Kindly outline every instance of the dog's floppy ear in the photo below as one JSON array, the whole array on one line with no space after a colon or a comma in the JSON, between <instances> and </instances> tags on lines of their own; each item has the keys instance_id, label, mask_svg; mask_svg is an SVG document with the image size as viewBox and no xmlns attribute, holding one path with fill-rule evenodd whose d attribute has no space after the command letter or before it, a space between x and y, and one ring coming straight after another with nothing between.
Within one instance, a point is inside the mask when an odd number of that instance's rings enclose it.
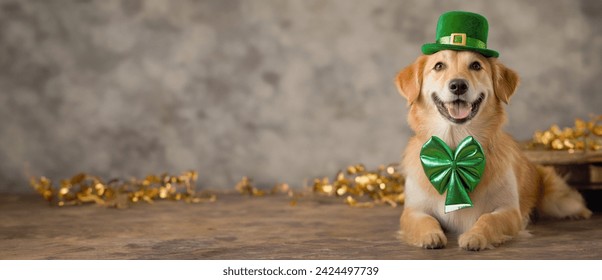
<instances>
[{"instance_id":1,"label":"dog's floppy ear","mask_svg":"<svg viewBox=\"0 0 602 280\"><path fill-rule=\"evenodd\" d=\"M419 95L421 90L423 69L426 61L426 56L422 55L415 62L399 72L395 79L395 83L400 94L405 97L410 105L417 99Z\"/></svg>"},{"instance_id":2,"label":"dog's floppy ear","mask_svg":"<svg viewBox=\"0 0 602 280\"><path fill-rule=\"evenodd\" d=\"M495 95L502 101L507 104L511 96L516 89L518 85L520 80L518 74L512 70L508 68L502 64L495 58L489 58L492 66L493 84Z\"/></svg>"}]
</instances>

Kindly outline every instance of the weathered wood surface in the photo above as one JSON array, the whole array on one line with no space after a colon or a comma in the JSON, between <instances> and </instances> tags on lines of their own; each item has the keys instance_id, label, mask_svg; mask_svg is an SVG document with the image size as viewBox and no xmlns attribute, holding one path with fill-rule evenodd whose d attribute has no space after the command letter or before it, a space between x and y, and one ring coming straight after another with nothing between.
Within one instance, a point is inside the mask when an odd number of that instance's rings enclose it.
<instances>
[{"instance_id":1,"label":"weathered wood surface","mask_svg":"<svg viewBox=\"0 0 602 280\"><path fill-rule=\"evenodd\" d=\"M583 164L598 163L602 163L602 151L576 151L572 153L565 151L534 150L524 150L525 155L533 162L540 164Z\"/></svg>"},{"instance_id":2,"label":"weathered wood surface","mask_svg":"<svg viewBox=\"0 0 602 280\"><path fill-rule=\"evenodd\" d=\"M351 208L336 198L304 198L295 206L290 206L288 197L280 196L253 198L231 194L219 196L215 203L191 204L176 202L158 202L152 205L142 203L125 210L108 209L92 205L62 208L49 206L37 196L0 195L0 259L602 259L602 216L596 214L591 220L575 221L541 221L528 227L533 236L515 239L498 248L481 252L466 252L457 247L456 237L451 237L447 248L438 250L426 250L409 246L398 240L398 220L402 209L383 206L372 208Z\"/></svg>"}]
</instances>

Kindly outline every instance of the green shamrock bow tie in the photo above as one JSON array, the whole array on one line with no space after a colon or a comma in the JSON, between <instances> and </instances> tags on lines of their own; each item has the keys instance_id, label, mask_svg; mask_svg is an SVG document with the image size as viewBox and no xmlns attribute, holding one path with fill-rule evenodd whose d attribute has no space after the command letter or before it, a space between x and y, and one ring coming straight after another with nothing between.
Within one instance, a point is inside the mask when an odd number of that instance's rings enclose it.
<instances>
[{"instance_id":1,"label":"green shamrock bow tie","mask_svg":"<svg viewBox=\"0 0 602 280\"><path fill-rule=\"evenodd\" d=\"M473 206L470 198L467 192L472 192L479 183L485 168L485 157L481 145L471 136L466 137L458 146L456 150L452 151L443 140L433 135L423 146L420 155L420 159L427 177L438 192L442 194L447 190L445 205L445 213L446 213Z\"/></svg>"}]
</instances>

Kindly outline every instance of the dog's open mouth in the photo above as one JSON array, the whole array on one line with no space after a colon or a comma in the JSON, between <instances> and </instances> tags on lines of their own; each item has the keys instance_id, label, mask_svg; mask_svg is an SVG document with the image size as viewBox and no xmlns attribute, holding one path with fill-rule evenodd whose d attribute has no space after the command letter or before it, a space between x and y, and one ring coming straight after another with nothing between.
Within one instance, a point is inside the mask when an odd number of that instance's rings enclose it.
<instances>
[{"instance_id":1,"label":"dog's open mouth","mask_svg":"<svg viewBox=\"0 0 602 280\"><path fill-rule=\"evenodd\" d=\"M439 99L435 93L432 93L432 98L436 105L440 114L450 121L457 124L462 124L472 119L478 112L479 108L485 97L485 96L482 92L479 96L474 102L470 103L459 99L451 102L445 103L440 99Z\"/></svg>"}]
</instances>

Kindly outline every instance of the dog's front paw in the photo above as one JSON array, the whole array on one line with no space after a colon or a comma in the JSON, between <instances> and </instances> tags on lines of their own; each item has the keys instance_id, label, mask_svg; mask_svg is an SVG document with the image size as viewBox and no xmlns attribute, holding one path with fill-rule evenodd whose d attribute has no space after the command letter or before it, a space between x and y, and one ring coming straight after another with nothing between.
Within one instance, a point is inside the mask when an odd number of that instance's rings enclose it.
<instances>
[{"instance_id":1,"label":"dog's front paw","mask_svg":"<svg viewBox=\"0 0 602 280\"><path fill-rule=\"evenodd\" d=\"M458 242L460 247L466 250L474 251L478 251L493 247L489 242L485 236L480 233L468 232L460 235Z\"/></svg>"},{"instance_id":2,"label":"dog's front paw","mask_svg":"<svg viewBox=\"0 0 602 280\"><path fill-rule=\"evenodd\" d=\"M417 245L423 248L430 249L439 249L445 247L447 243L447 239L443 231L434 231L436 232L431 232L422 234L419 239L418 243L415 245Z\"/></svg>"}]
</instances>

